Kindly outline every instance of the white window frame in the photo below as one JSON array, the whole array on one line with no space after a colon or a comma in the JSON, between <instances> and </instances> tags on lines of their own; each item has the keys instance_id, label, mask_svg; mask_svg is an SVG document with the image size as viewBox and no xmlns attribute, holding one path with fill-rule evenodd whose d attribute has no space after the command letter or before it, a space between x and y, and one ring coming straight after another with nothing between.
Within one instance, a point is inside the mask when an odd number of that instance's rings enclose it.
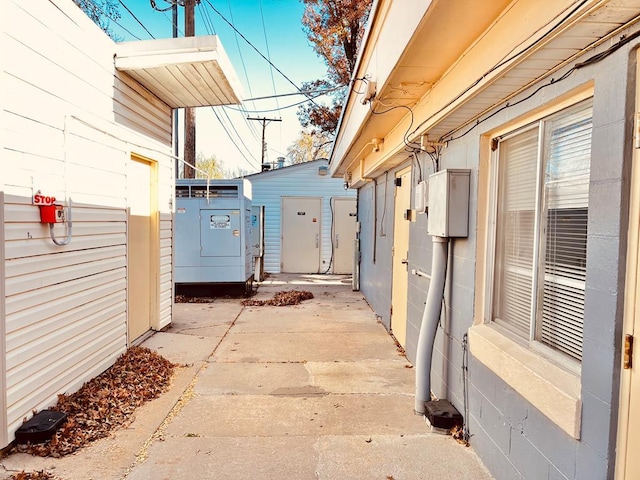
<instances>
[{"instance_id":1,"label":"white window frame","mask_svg":"<svg viewBox=\"0 0 640 480\"><path fill-rule=\"evenodd\" d=\"M563 353L536 340L536 306L537 300L533 297L540 295L539 280L544 273L540 261L541 253L540 244L544 239L540 225L542 204L542 194L543 160L545 141L545 122L552 120L563 114L570 115L574 111L583 107L591 100L586 100L563 108L500 136L500 142L532 130L537 130L536 174L535 215L532 266L532 280L531 293L532 313L529 328L529 338L525 339L493 321L494 295L494 289L496 281L496 264L497 260L496 251L498 243L497 235L498 197L500 158L500 145L492 152L490 170L489 231L487 246L487 263L486 296L484 318L494 328L517 343L529 348L575 374L580 375L581 362Z\"/></svg>"},{"instance_id":2,"label":"white window frame","mask_svg":"<svg viewBox=\"0 0 640 480\"><path fill-rule=\"evenodd\" d=\"M594 83L589 81L562 95L549 104L543 105L510 121L482 135L478 176L478 211L476 279L475 313L474 324L468 331L469 347L474 358L490 370L570 436L576 439L580 439L582 405L580 371L566 367L565 355L559 352L542 351L519 340L491 322L494 254L495 226L496 219L492 209L495 205L497 192L494 186L492 139L512 133L593 97L594 93Z\"/></svg>"}]
</instances>

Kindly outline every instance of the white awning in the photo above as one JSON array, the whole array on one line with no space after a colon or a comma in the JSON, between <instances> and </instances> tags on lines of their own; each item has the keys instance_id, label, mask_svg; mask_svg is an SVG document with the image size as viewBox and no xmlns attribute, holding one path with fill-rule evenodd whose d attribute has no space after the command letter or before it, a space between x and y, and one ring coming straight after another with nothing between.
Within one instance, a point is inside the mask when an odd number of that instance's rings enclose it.
<instances>
[{"instance_id":1,"label":"white awning","mask_svg":"<svg viewBox=\"0 0 640 480\"><path fill-rule=\"evenodd\" d=\"M234 70L216 35L203 36L124 42L118 43L115 58L115 66L118 71L125 72L170 106L174 108L239 104L241 100L241 87Z\"/></svg>"}]
</instances>

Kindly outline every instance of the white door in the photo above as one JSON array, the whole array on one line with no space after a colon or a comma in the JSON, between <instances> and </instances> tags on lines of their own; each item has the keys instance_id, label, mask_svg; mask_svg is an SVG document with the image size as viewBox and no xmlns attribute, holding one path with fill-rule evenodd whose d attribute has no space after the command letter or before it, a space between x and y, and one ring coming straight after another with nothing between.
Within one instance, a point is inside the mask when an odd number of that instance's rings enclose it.
<instances>
[{"instance_id":1,"label":"white door","mask_svg":"<svg viewBox=\"0 0 640 480\"><path fill-rule=\"evenodd\" d=\"M354 243L356 230L357 210L357 201L353 198L336 198L332 200L333 204L333 224L332 233L333 237L332 241L333 251L333 274L351 274L353 269L354 251Z\"/></svg>"},{"instance_id":2,"label":"white door","mask_svg":"<svg viewBox=\"0 0 640 480\"><path fill-rule=\"evenodd\" d=\"M406 347L406 336L408 289L408 267L409 229L410 221L407 217L407 212L410 208L411 178L411 168L409 167L396 174L395 200L394 207L394 229L392 263L392 296L391 331L402 347Z\"/></svg>"},{"instance_id":3,"label":"white door","mask_svg":"<svg viewBox=\"0 0 640 480\"><path fill-rule=\"evenodd\" d=\"M281 253L281 273L320 273L321 217L322 198L317 197L282 197Z\"/></svg>"}]
</instances>

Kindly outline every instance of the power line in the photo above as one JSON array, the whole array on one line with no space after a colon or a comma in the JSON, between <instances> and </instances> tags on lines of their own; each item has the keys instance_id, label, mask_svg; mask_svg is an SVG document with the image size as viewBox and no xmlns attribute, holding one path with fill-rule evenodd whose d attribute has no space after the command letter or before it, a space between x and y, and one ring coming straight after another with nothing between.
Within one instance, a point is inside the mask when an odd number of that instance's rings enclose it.
<instances>
[{"instance_id":1,"label":"power line","mask_svg":"<svg viewBox=\"0 0 640 480\"><path fill-rule=\"evenodd\" d=\"M215 33L215 28L207 10L202 9L203 17L209 18L209 23L205 22L205 27L208 33ZM243 119L248 128L250 132L257 141L259 141L258 135L256 130L253 124L247 121L245 117L249 115L244 111ZM229 122L233 127L233 124L228 116L225 110L225 114L227 117ZM242 142L242 137L238 133L238 137ZM250 88L249 80L247 75L247 82ZM245 147L250 154L250 150L245 146ZM242 105L240 105L241 112L243 108ZM246 68L245 73L246 75ZM237 35L236 38L237 41Z\"/></svg>"},{"instance_id":2,"label":"power line","mask_svg":"<svg viewBox=\"0 0 640 480\"><path fill-rule=\"evenodd\" d=\"M211 33L216 34L215 28L213 24L212 20L208 12L204 7L201 2L197 4L202 17L205 24L205 28L207 29L208 33Z\"/></svg>"},{"instance_id":3,"label":"power line","mask_svg":"<svg viewBox=\"0 0 640 480\"><path fill-rule=\"evenodd\" d=\"M244 99L245 102L249 101L253 101L269 99L289 96L302 95L309 97L313 94L319 93L320 95L313 96L316 98L340 89L346 88L347 87L343 85L327 89L312 90L308 90L296 92L287 93L283 94L277 94L270 96L266 96Z\"/></svg>"},{"instance_id":4,"label":"power line","mask_svg":"<svg viewBox=\"0 0 640 480\"><path fill-rule=\"evenodd\" d=\"M242 66L245 78L251 97L253 97L253 91L252 93L251 83L249 80L248 74L246 66L240 45L237 31L234 30L234 36L238 52ZM254 136L257 141L258 139L258 134L252 122L246 122L250 126L250 130ZM228 0L228 5L230 17L232 22L235 23L231 7L231 0ZM256 108L255 102L253 102L253 108ZM244 108L241 104L240 108Z\"/></svg>"},{"instance_id":5,"label":"power line","mask_svg":"<svg viewBox=\"0 0 640 480\"><path fill-rule=\"evenodd\" d=\"M231 136L229 132L216 111L212 106L212 110L214 114L230 140L241 155L244 160L253 168L260 170L257 166L252 163L241 150L237 143L234 140Z\"/></svg>"},{"instance_id":6,"label":"power line","mask_svg":"<svg viewBox=\"0 0 640 480\"><path fill-rule=\"evenodd\" d=\"M244 141L243 137L240 135L231 119L228 114L227 110L222 109L222 113L223 113L240 142L244 147L252 158L256 161L258 161L257 160L251 152L251 151L248 147ZM249 123L245 117L243 117L243 119L248 126L250 124Z\"/></svg>"},{"instance_id":7,"label":"power line","mask_svg":"<svg viewBox=\"0 0 640 480\"><path fill-rule=\"evenodd\" d=\"M292 85L299 91L302 90L287 76L276 66L270 62L268 58L264 56L260 50L256 47L228 20L214 7L210 0L206 0L206 1L216 14L217 14L242 38L266 61Z\"/></svg>"},{"instance_id":8,"label":"power line","mask_svg":"<svg viewBox=\"0 0 640 480\"><path fill-rule=\"evenodd\" d=\"M267 124L271 122L281 122L283 119L269 119L264 117L262 118L248 117L247 120L252 120L259 121L262 125L262 169L265 165L266 145L265 136Z\"/></svg>"},{"instance_id":9,"label":"power line","mask_svg":"<svg viewBox=\"0 0 640 480\"><path fill-rule=\"evenodd\" d=\"M140 38L134 34L125 27L119 23L116 19L111 16L97 4L94 2L92 2L94 7L104 16L115 23L117 25L123 30L133 37L138 40L142 40Z\"/></svg>"},{"instance_id":10,"label":"power line","mask_svg":"<svg viewBox=\"0 0 640 480\"><path fill-rule=\"evenodd\" d=\"M124 0L119 0L119 2L124 8L137 22L151 37L153 39L155 39L154 35L150 32L147 28L139 19L127 6L123 1Z\"/></svg>"},{"instance_id":11,"label":"power line","mask_svg":"<svg viewBox=\"0 0 640 480\"><path fill-rule=\"evenodd\" d=\"M264 18L264 14L262 4L262 0L259 1L260 8L260 12L262 23L264 37L265 41L265 45L270 66L270 74L273 91L276 102L276 105L279 109L279 104L278 100L276 96L276 90L274 77L273 72L273 65L271 61L269 45L268 40Z\"/></svg>"},{"instance_id":12,"label":"power line","mask_svg":"<svg viewBox=\"0 0 640 480\"><path fill-rule=\"evenodd\" d=\"M225 108L237 111L245 112L250 113L267 113L279 111L294 107L310 102L314 101L314 99L323 96L323 94L317 95L311 98L308 98L302 101L292 104L286 106L280 107L274 109L256 110L237 109L227 105L224 106ZM395 108L400 108L399 106Z\"/></svg>"}]
</instances>

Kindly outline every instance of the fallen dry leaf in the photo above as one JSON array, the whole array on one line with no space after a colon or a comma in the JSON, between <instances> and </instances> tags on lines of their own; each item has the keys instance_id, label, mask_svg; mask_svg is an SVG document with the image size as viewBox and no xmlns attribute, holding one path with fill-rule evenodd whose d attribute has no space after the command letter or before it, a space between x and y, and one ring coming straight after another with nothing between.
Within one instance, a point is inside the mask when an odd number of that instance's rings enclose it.
<instances>
[{"instance_id":1,"label":"fallen dry leaf","mask_svg":"<svg viewBox=\"0 0 640 480\"><path fill-rule=\"evenodd\" d=\"M8 480L56 480L59 478L54 475L44 471L28 472L22 471L12 475Z\"/></svg>"},{"instance_id":2,"label":"fallen dry leaf","mask_svg":"<svg viewBox=\"0 0 640 480\"><path fill-rule=\"evenodd\" d=\"M175 368L173 364L148 348L134 346L122 355L108 370L86 383L76 392L70 395L62 394L58 396L58 404L48 409L67 413L67 421L54 435L51 440L41 444L16 445L13 450L40 456L61 457L70 454L89 443L109 435L111 431L127 423L136 409L148 401L157 397L167 389ZM17 480L27 480L54 477L17 477Z\"/></svg>"},{"instance_id":3,"label":"fallen dry leaf","mask_svg":"<svg viewBox=\"0 0 640 480\"><path fill-rule=\"evenodd\" d=\"M312 293L308 291L279 291L281 292L276 292L272 298L267 300L244 300L242 303L243 306L281 306L298 305L304 300L315 298Z\"/></svg>"}]
</instances>

